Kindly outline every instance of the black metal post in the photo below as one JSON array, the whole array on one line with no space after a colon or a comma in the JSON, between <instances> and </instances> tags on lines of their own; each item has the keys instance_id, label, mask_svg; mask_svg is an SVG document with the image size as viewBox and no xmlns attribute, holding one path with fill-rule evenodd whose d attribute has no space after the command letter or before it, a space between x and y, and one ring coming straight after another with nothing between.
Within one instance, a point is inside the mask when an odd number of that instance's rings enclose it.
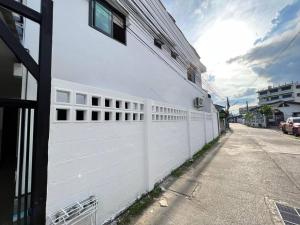
<instances>
[{"instance_id":1,"label":"black metal post","mask_svg":"<svg viewBox=\"0 0 300 225\"><path fill-rule=\"evenodd\" d=\"M25 49L17 38L16 38L5 24L4 21L0 20L0 37L3 41L14 54L24 65L29 71L33 76L37 80L39 76L39 66Z\"/></svg>"},{"instance_id":2,"label":"black metal post","mask_svg":"<svg viewBox=\"0 0 300 225\"><path fill-rule=\"evenodd\" d=\"M48 148L50 109L51 85L51 70L52 48L53 5L52 0L41 0L41 14L42 16L40 26L40 35L39 58L40 74L38 82L37 103L38 106L35 115L34 144L33 154L32 185L32 206L31 225L41 225L45 224L46 212L47 181Z\"/></svg>"},{"instance_id":3,"label":"black metal post","mask_svg":"<svg viewBox=\"0 0 300 225\"><path fill-rule=\"evenodd\" d=\"M41 14L36 11L30 8L29 8L21 3L16 1L8 0L0 0L0 5L14 12L22 15L29 19L38 23L40 23L41 19Z\"/></svg>"}]
</instances>

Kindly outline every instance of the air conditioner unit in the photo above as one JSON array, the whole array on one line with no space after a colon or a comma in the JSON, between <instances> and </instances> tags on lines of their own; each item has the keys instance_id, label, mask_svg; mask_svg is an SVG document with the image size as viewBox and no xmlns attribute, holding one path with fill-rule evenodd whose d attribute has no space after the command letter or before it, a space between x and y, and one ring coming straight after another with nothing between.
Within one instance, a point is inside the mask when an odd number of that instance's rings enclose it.
<instances>
[{"instance_id":1,"label":"air conditioner unit","mask_svg":"<svg viewBox=\"0 0 300 225\"><path fill-rule=\"evenodd\" d=\"M203 98L198 97L194 99L194 107L198 109L202 107L203 107Z\"/></svg>"}]
</instances>

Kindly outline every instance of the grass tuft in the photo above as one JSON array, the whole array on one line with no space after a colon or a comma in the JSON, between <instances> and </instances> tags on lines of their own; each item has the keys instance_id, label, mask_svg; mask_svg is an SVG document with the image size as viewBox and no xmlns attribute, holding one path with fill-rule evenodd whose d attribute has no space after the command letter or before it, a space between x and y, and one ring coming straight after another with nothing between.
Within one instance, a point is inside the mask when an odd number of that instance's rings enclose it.
<instances>
[{"instance_id":1,"label":"grass tuft","mask_svg":"<svg viewBox=\"0 0 300 225\"><path fill-rule=\"evenodd\" d=\"M125 225L130 223L132 218L142 214L147 207L151 205L154 201L155 198L159 198L161 196L162 190L159 185L155 185L154 189L150 192L144 195L139 199L134 202L118 219L117 222L118 225ZM193 155L192 159L188 160L182 165L178 168L174 170L171 172L171 176L175 177L179 177L183 175L192 164L198 159L206 152L212 148L218 141L219 137L210 142L203 146L203 148Z\"/></svg>"},{"instance_id":2,"label":"grass tuft","mask_svg":"<svg viewBox=\"0 0 300 225\"><path fill-rule=\"evenodd\" d=\"M178 177L182 176L194 162L195 161L201 157L217 143L219 139L219 137L216 138L210 142L204 145L201 150L200 150L196 153L193 155L192 159L191 159L187 161L182 165L176 169L171 172L171 176Z\"/></svg>"},{"instance_id":3,"label":"grass tuft","mask_svg":"<svg viewBox=\"0 0 300 225\"><path fill-rule=\"evenodd\" d=\"M134 202L119 218L117 222L118 225L125 225L130 223L132 217L138 216L139 215L149 206L154 202L154 199L160 197L162 190L157 184L152 191L144 195L139 199Z\"/></svg>"}]
</instances>

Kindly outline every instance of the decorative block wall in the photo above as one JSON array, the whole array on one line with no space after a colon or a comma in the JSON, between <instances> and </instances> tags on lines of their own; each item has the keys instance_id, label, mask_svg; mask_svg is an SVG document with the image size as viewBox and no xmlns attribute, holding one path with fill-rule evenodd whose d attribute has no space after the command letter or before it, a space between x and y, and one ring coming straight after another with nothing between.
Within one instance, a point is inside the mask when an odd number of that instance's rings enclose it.
<instances>
[{"instance_id":1,"label":"decorative block wall","mask_svg":"<svg viewBox=\"0 0 300 225\"><path fill-rule=\"evenodd\" d=\"M80 84L54 79L52 86L52 104L49 149L47 215L74 202L84 199L95 194L100 202L97 215L99 225L112 218L127 207L144 193L152 189L155 183L161 180L188 159L206 143L218 136L217 114L201 112L150 100L127 95L123 93L114 92Z\"/></svg>"}]
</instances>

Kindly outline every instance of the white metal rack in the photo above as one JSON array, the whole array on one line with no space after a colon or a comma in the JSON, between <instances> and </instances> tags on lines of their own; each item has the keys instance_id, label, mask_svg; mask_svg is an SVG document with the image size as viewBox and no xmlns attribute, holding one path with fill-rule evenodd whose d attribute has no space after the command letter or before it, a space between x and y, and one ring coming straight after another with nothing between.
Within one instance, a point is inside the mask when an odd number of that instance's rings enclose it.
<instances>
[{"instance_id":1,"label":"white metal rack","mask_svg":"<svg viewBox=\"0 0 300 225\"><path fill-rule=\"evenodd\" d=\"M48 216L51 225L81 225L85 224L90 225L96 225L96 214L98 203L98 199L94 196L90 196L90 197L84 200L79 202L75 202L75 203L67 207L60 209L59 211Z\"/></svg>"}]
</instances>

